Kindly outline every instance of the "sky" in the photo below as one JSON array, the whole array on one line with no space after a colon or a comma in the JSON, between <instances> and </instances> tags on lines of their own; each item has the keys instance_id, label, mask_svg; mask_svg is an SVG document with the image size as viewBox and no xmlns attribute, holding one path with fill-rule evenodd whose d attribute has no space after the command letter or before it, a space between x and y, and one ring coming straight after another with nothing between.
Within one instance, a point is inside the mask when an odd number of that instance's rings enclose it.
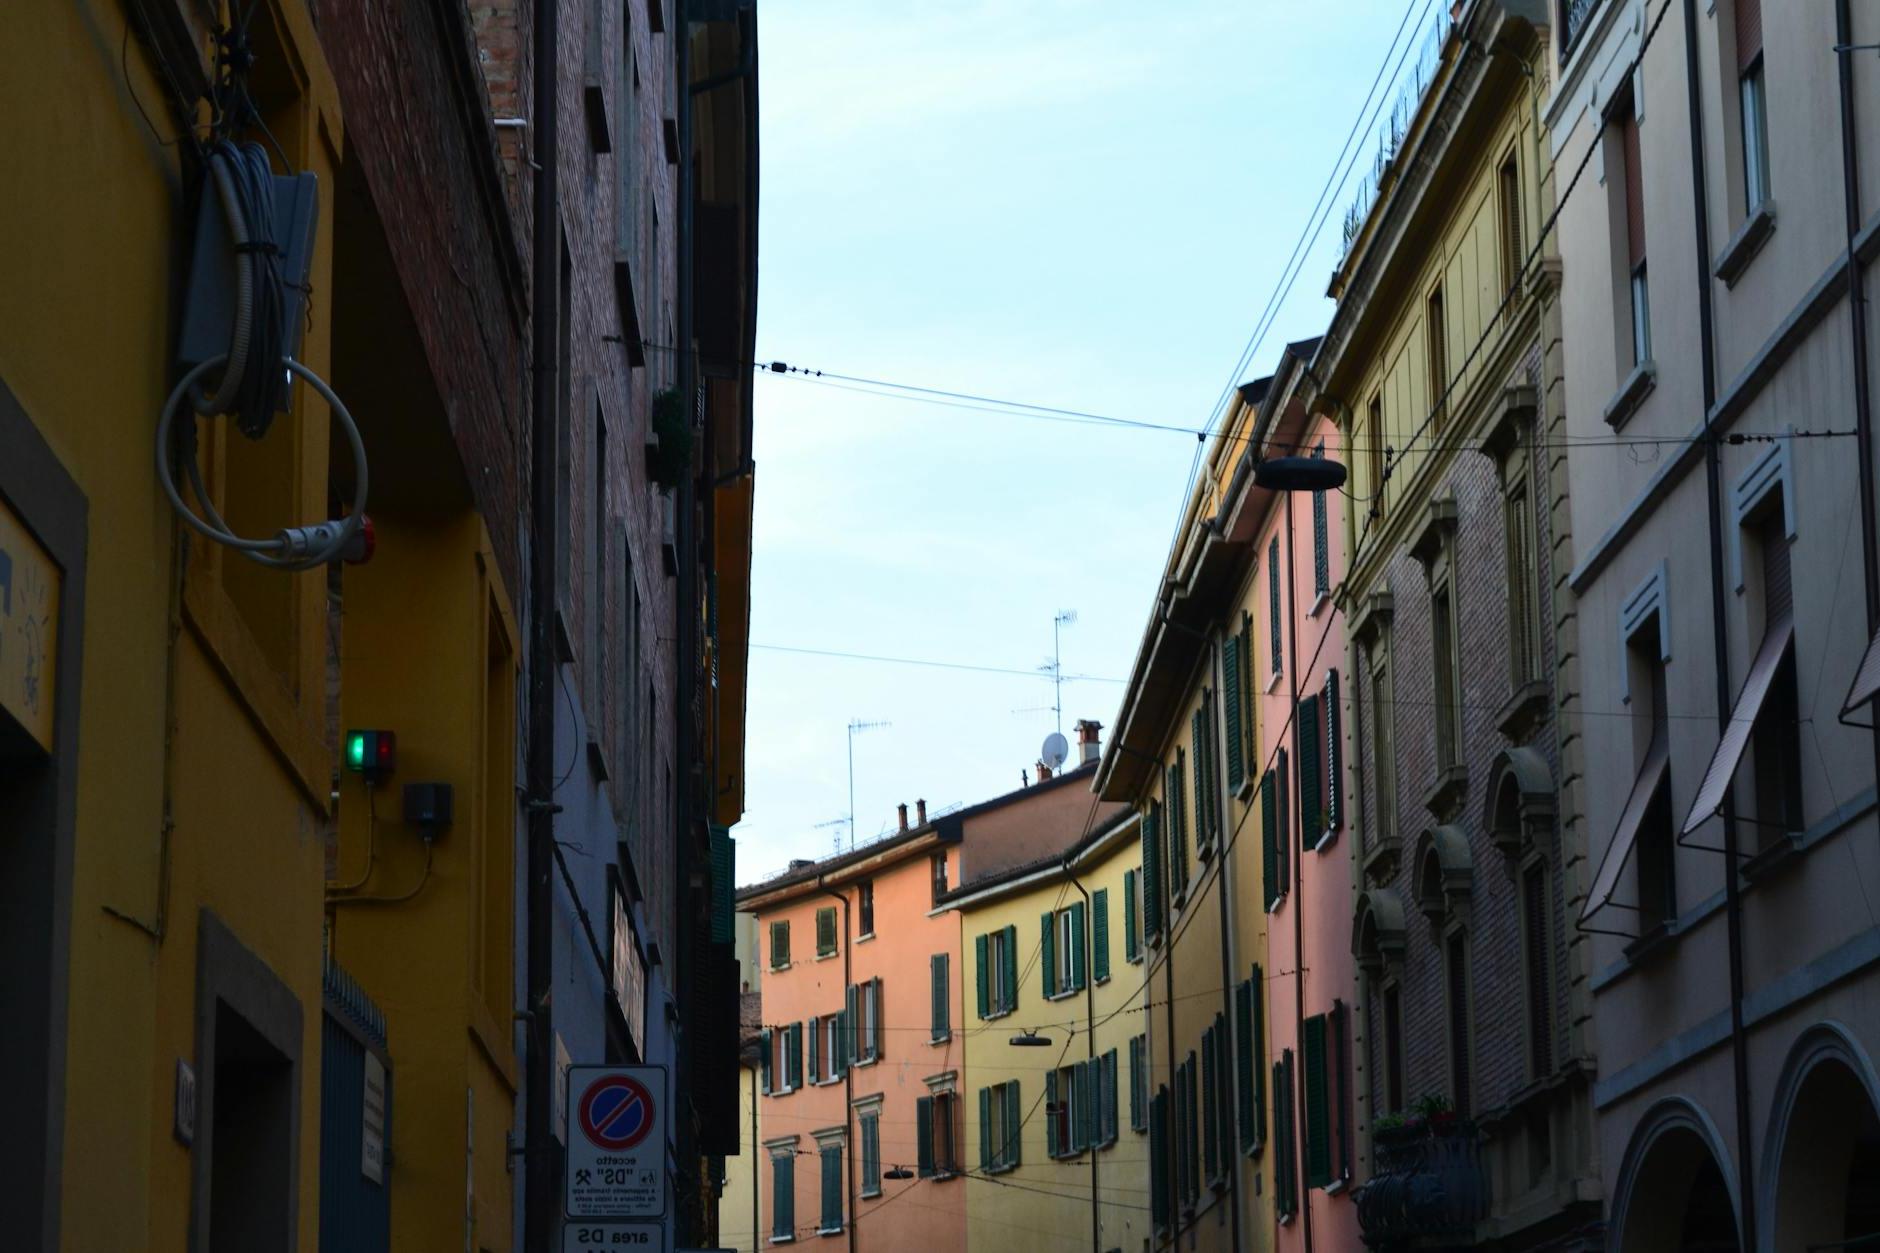
<instances>
[{"instance_id":1,"label":"sky","mask_svg":"<svg viewBox=\"0 0 1880 1253\"><path fill-rule=\"evenodd\" d=\"M1330 217L1246 369L1236 369L1407 12L1411 31L1426 29L1440 0L1178 0L1156 5L1105 0L766 0L760 6L759 356L826 375L759 373L755 396L756 485L745 818L737 829L740 883L847 845L850 721L889 723L853 735L854 828L863 843L895 824L895 804L964 805L1017 788L1059 720L1049 677L1056 614L1077 614L1062 630L1062 729L1084 717L1113 726L1181 506L1197 444L1194 435L985 412L827 378L835 374L1193 428L1207 425L1226 386L1271 372L1284 342L1319 334L1332 309L1324 294L1358 173L1330 201ZM1010 669L1009 675L784 651L803 649ZM1364 128L1357 167L1369 168L1381 119Z\"/></svg>"}]
</instances>

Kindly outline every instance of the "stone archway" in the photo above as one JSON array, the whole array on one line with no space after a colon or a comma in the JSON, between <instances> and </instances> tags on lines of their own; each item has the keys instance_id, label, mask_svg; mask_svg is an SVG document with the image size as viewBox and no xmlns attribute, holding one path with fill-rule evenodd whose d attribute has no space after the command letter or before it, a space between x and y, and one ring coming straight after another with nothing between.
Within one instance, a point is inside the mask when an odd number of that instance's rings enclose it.
<instances>
[{"instance_id":1,"label":"stone archway","mask_svg":"<svg viewBox=\"0 0 1880 1253\"><path fill-rule=\"evenodd\" d=\"M1635 1131L1622 1161L1612 1210L1611 1247L1616 1253L1741 1253L1736 1198L1725 1156L1711 1121L1699 1108L1680 1097L1654 1105Z\"/></svg>"},{"instance_id":2,"label":"stone archway","mask_svg":"<svg viewBox=\"0 0 1880 1253\"><path fill-rule=\"evenodd\" d=\"M1784 1068L1765 1139L1759 1218L1766 1247L1785 1252L1880 1235L1880 1111L1876 1103L1874 1071L1862 1048L1836 1024L1813 1027L1796 1043Z\"/></svg>"}]
</instances>

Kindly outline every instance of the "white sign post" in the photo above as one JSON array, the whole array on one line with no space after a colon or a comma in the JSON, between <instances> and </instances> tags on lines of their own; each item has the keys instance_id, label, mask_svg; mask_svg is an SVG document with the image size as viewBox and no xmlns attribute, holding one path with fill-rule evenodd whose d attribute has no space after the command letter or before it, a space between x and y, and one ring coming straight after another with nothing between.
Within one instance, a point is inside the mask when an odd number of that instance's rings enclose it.
<instances>
[{"instance_id":1,"label":"white sign post","mask_svg":"<svg viewBox=\"0 0 1880 1253\"><path fill-rule=\"evenodd\" d=\"M570 1220L564 1227L562 1253L664 1253L664 1224L660 1222L628 1222L609 1220Z\"/></svg>"},{"instance_id":2,"label":"white sign post","mask_svg":"<svg viewBox=\"0 0 1880 1253\"><path fill-rule=\"evenodd\" d=\"M665 1164L664 1103L667 1095L665 1066L572 1066L568 1072L567 1105L568 1115L565 1211L570 1218L659 1218L665 1214Z\"/></svg>"}]
</instances>

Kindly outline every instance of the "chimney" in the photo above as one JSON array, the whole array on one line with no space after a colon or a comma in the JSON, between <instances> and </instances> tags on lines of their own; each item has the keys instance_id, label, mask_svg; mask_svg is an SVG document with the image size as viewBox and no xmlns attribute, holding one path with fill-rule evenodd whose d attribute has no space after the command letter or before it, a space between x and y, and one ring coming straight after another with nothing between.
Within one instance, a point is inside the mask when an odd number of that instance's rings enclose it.
<instances>
[{"instance_id":1,"label":"chimney","mask_svg":"<svg viewBox=\"0 0 1880 1253\"><path fill-rule=\"evenodd\" d=\"M1052 768L1042 760L1035 762L1036 778L1039 783L1052 779Z\"/></svg>"},{"instance_id":2,"label":"chimney","mask_svg":"<svg viewBox=\"0 0 1880 1253\"><path fill-rule=\"evenodd\" d=\"M905 802L898 805L899 829L903 834L909 830L908 817L908 807Z\"/></svg>"},{"instance_id":3,"label":"chimney","mask_svg":"<svg viewBox=\"0 0 1880 1253\"><path fill-rule=\"evenodd\" d=\"M924 798L919 798L916 803L917 809L917 825L924 826L928 823L927 814L926 802Z\"/></svg>"},{"instance_id":4,"label":"chimney","mask_svg":"<svg viewBox=\"0 0 1880 1253\"><path fill-rule=\"evenodd\" d=\"M1080 764L1087 764L1097 761L1101 754L1099 734L1103 724L1090 720L1079 720L1074 727L1080 749Z\"/></svg>"}]
</instances>

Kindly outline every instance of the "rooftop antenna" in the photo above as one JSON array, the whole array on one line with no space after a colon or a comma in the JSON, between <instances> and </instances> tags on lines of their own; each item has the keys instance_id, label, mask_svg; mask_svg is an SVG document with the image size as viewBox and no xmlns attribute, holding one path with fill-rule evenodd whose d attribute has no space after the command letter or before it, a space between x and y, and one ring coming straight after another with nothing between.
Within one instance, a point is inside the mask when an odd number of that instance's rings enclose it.
<instances>
[{"instance_id":1,"label":"rooftop antenna","mask_svg":"<svg viewBox=\"0 0 1880 1253\"><path fill-rule=\"evenodd\" d=\"M864 721L852 718L848 725L849 812L850 850L856 848L855 821L853 745L856 734L869 730L888 727L892 725L889 721Z\"/></svg>"},{"instance_id":2,"label":"rooftop antenna","mask_svg":"<svg viewBox=\"0 0 1880 1253\"><path fill-rule=\"evenodd\" d=\"M1045 737L1040 752L1040 762L1055 773L1068 757L1069 747L1066 737L1058 732L1052 732Z\"/></svg>"},{"instance_id":3,"label":"rooftop antenna","mask_svg":"<svg viewBox=\"0 0 1880 1253\"><path fill-rule=\"evenodd\" d=\"M845 815L814 825L813 829L841 828L850 824L851 820L850 815ZM839 855L842 851L841 837L839 829L834 837L834 854Z\"/></svg>"},{"instance_id":4,"label":"rooftop antenna","mask_svg":"<svg viewBox=\"0 0 1880 1253\"><path fill-rule=\"evenodd\" d=\"M1054 684L1054 710L1057 716L1057 732L1062 735L1061 683L1062 679L1060 634L1062 626L1075 624L1077 620L1077 612L1073 609L1059 611L1054 617L1054 656L1051 668Z\"/></svg>"}]
</instances>

